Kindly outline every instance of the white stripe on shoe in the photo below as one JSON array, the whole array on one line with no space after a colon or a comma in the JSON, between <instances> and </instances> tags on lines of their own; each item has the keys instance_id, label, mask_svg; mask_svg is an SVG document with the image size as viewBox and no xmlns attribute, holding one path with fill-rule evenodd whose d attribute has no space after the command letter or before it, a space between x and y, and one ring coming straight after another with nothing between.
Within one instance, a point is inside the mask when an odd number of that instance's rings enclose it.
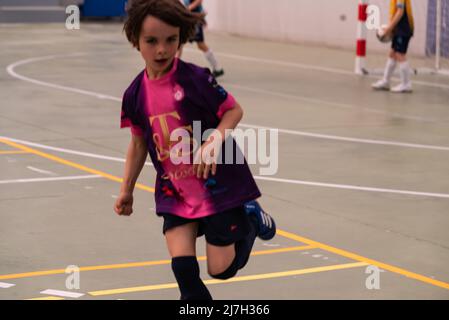
<instances>
[{"instance_id":1,"label":"white stripe on shoe","mask_svg":"<svg viewBox=\"0 0 449 320\"><path fill-rule=\"evenodd\" d=\"M267 221L268 219L268 223L270 230L272 227L272 220L270 216L268 214L264 213L266 217Z\"/></svg>"},{"instance_id":2,"label":"white stripe on shoe","mask_svg":"<svg viewBox=\"0 0 449 320\"><path fill-rule=\"evenodd\" d=\"M264 212L262 211L261 210L262 221L263 219L263 223L266 227L268 225L268 221L266 216Z\"/></svg>"},{"instance_id":3,"label":"white stripe on shoe","mask_svg":"<svg viewBox=\"0 0 449 320\"><path fill-rule=\"evenodd\" d=\"M261 214L263 222L264 225L269 227L270 228L272 227L272 223L271 218L268 214L262 211L261 210Z\"/></svg>"}]
</instances>

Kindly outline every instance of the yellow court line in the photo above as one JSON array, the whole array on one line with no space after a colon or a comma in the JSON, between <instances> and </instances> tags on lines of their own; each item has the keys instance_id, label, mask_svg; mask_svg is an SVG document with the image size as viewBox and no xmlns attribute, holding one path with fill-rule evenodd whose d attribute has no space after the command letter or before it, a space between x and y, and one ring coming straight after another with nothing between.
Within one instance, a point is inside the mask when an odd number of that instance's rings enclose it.
<instances>
[{"instance_id":1,"label":"yellow court line","mask_svg":"<svg viewBox=\"0 0 449 320\"><path fill-rule=\"evenodd\" d=\"M352 263L310 268L293 270L280 272L269 273L235 277L227 280L207 280L203 282L208 285L215 284L223 284L235 282L249 281L287 277L298 275L345 269L367 266L367 263L359 262L355 263ZM152 285L135 287L115 289L104 290L88 292L89 295L94 296L101 296L117 294L130 293L176 288L178 287L178 283L166 283L168 284Z\"/></svg>"},{"instance_id":2,"label":"yellow court line","mask_svg":"<svg viewBox=\"0 0 449 320\"><path fill-rule=\"evenodd\" d=\"M339 255L358 261L367 263L367 264L376 266L382 269L395 273L420 281L440 287L445 289L449 289L449 284L442 281L437 280L418 274L409 271L404 269L387 264L371 259L362 256L340 249L315 241L281 230L277 230L277 234L293 240L299 241L333 253Z\"/></svg>"},{"instance_id":3,"label":"yellow court line","mask_svg":"<svg viewBox=\"0 0 449 320\"><path fill-rule=\"evenodd\" d=\"M277 229L277 234L293 240L308 244L327 251L362 262L366 262L372 265L378 266L380 268L395 273L446 289L449 289L449 283L437 280L421 275L387 264L361 256L353 253L311 240L283 230ZM0 141L11 146L43 157L81 170L102 176L113 181L122 182L121 178L93 169L66 160L13 142L6 139L0 138ZM136 187L151 192L155 192L154 188L151 188L144 185L136 184Z\"/></svg>"},{"instance_id":4,"label":"yellow court line","mask_svg":"<svg viewBox=\"0 0 449 320\"><path fill-rule=\"evenodd\" d=\"M267 250L263 250L251 252L251 256L266 255L268 254L279 253L289 252L306 250L310 249L314 249L315 247L311 245L307 245L303 246L297 246L284 248Z\"/></svg>"},{"instance_id":5,"label":"yellow court line","mask_svg":"<svg viewBox=\"0 0 449 320\"><path fill-rule=\"evenodd\" d=\"M0 155L13 154L25 154L30 152L19 150L21 151L0 151Z\"/></svg>"},{"instance_id":6,"label":"yellow court line","mask_svg":"<svg viewBox=\"0 0 449 320\"><path fill-rule=\"evenodd\" d=\"M166 265L171 264L171 260L160 260L158 261L149 261L133 263L116 264L108 265L92 266L80 267L79 269L81 272L86 271L94 271L103 270L120 269L136 267L141 267L159 265ZM33 277L49 275L61 274L65 274L65 269L54 269L56 270L51 270L31 272L14 274L0 275L0 280L13 279ZM279 253L313 249L313 246L308 245L306 246L300 246L277 249L255 251L251 253L251 256L272 254ZM207 257L203 256L199 256L197 259L200 261L205 261Z\"/></svg>"},{"instance_id":7,"label":"yellow court line","mask_svg":"<svg viewBox=\"0 0 449 320\"><path fill-rule=\"evenodd\" d=\"M11 146L16 148L48 159L80 170L104 177L105 178L118 182L122 182L123 179L107 173L94 169L85 166L53 155L42 152L14 142L10 141L6 139L0 138L0 142ZM138 183L137 182L136 187L137 188L151 192L155 193L155 189Z\"/></svg>"},{"instance_id":8,"label":"yellow court line","mask_svg":"<svg viewBox=\"0 0 449 320\"><path fill-rule=\"evenodd\" d=\"M51 296L47 296L49 297L41 297L35 298L25 299L28 300L65 300L65 298L61 297Z\"/></svg>"}]
</instances>

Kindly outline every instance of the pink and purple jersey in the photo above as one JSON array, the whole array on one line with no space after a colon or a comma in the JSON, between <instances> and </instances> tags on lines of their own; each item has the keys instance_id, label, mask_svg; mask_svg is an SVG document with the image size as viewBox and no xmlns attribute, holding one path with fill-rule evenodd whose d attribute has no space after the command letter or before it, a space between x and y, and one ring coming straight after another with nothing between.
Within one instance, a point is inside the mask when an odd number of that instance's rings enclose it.
<instances>
[{"instance_id":1,"label":"pink and purple jersey","mask_svg":"<svg viewBox=\"0 0 449 320\"><path fill-rule=\"evenodd\" d=\"M216 128L224 113L236 106L234 98L218 85L209 70L175 59L171 70L160 79L150 80L144 69L125 92L122 107L121 127L131 127L132 134L139 135L145 138L152 161L157 171L155 199L157 214L168 213L190 219L203 217L232 208L259 197L260 193L254 181L246 161L242 164L218 164L213 186L209 184L203 179L196 177L192 163L195 140L193 136L193 121L200 121L202 134L207 129ZM190 143L192 152L188 154L178 153L179 142L170 140L170 135L179 129L188 134L185 141ZM175 163L171 160L177 156L179 161L186 157L189 163ZM241 152L233 141L235 153Z\"/></svg>"}]
</instances>

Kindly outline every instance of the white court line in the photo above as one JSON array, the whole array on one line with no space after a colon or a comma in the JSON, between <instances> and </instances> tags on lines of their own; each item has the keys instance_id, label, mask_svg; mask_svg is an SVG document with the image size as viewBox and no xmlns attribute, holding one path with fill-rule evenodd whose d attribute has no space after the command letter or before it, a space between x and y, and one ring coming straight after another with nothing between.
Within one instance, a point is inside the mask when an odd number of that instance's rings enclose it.
<instances>
[{"instance_id":1,"label":"white court line","mask_svg":"<svg viewBox=\"0 0 449 320\"><path fill-rule=\"evenodd\" d=\"M47 295L64 297L75 298L79 298L85 295L84 293L80 293L64 291L56 290L52 289L48 289L41 292L39 293Z\"/></svg>"},{"instance_id":2,"label":"white court line","mask_svg":"<svg viewBox=\"0 0 449 320\"><path fill-rule=\"evenodd\" d=\"M68 176L64 177L44 178L35 178L25 179L5 180L0 180L0 184L7 184L20 183L41 182L60 181L77 180L88 179L101 178L101 176L99 175L84 175L80 176Z\"/></svg>"},{"instance_id":3,"label":"white court line","mask_svg":"<svg viewBox=\"0 0 449 320\"><path fill-rule=\"evenodd\" d=\"M279 129L279 132L290 134L299 135L317 138L333 140L337 140L351 142L375 144L384 145L416 148L448 151L449 147L427 145L406 143L389 141L361 139L329 135L325 135L291 130ZM7 71L13 76L26 81L30 81L37 84L44 85L59 89L71 91L83 94L87 94L99 98L108 99L112 99L117 101L121 101L121 99L105 95L101 95L94 92L76 89L68 87L55 85L21 76L14 72L15 65L16 66L38 60L44 58L34 58L17 62L8 66ZM410 191L397 190L397 193L408 194L417 194L431 196L436 195L439 197L445 194L425 193ZM241 126L270 129L269 127L256 126L247 124L241 124ZM365 191L376 190L389 190L394 193L394 189L388 189L366 188ZM271 178L273 181L286 182L286 179L279 179ZM52 59L59 56L48 56L44 59ZM348 186L350 189L356 186ZM356 187L360 189L365 187ZM74 55L81 55L79 54L71 54ZM295 181L294 179L289 181ZM339 186L345 186L344 184Z\"/></svg>"},{"instance_id":4,"label":"white court line","mask_svg":"<svg viewBox=\"0 0 449 320\"><path fill-rule=\"evenodd\" d=\"M297 68L305 70L319 71L338 74L354 76L354 72L341 69L334 68L324 67L313 65L297 63L266 59L258 58L227 53L213 51L215 55L221 56L238 60L246 61L250 61L260 63L280 66L292 68ZM199 52L192 49L188 49L188 51L192 51Z\"/></svg>"},{"instance_id":5,"label":"white court line","mask_svg":"<svg viewBox=\"0 0 449 320\"><path fill-rule=\"evenodd\" d=\"M307 132L292 130L281 129L269 127L261 126L240 123L239 126L251 128L273 130L277 130L282 133L309 137L322 139L343 141L350 142L381 145L412 148L425 149L437 150L442 151L449 151L449 147L432 145L417 144L392 141L381 140L363 139L339 136L320 134Z\"/></svg>"},{"instance_id":6,"label":"white court line","mask_svg":"<svg viewBox=\"0 0 449 320\"><path fill-rule=\"evenodd\" d=\"M67 55L53 55L23 60L12 64L7 67L7 70L10 75L19 79L39 85L86 95L93 96L100 99L106 99L114 101L121 102L120 98L85 90L50 83L30 78L19 74L14 71L14 68L21 65L30 63L64 57L88 55L85 53L74 53ZM276 96L321 104L325 104L345 108L352 108L360 110L361 109L356 106L340 103L335 103L318 99L306 98L301 96L286 94L254 88L232 84L227 84L227 86L234 87L243 90ZM363 111L379 114L390 115L396 118L426 122L441 122L441 119L430 119L413 116L406 116L395 113L391 113L369 108L363 107Z\"/></svg>"},{"instance_id":7,"label":"white court line","mask_svg":"<svg viewBox=\"0 0 449 320\"><path fill-rule=\"evenodd\" d=\"M26 64L35 62L49 60L58 58L77 57L89 54L87 53L78 52L78 53L67 54L61 55L54 55L32 58L19 61L14 63L7 66L7 72L12 76L21 80L33 83L34 84L45 86L59 90L63 90L86 95L101 99L107 99L120 102L122 101L122 99L107 95L101 94L95 92L59 85L37 80L35 79L20 75L14 71L15 67ZM112 51L108 53L113 53L117 51Z\"/></svg>"},{"instance_id":8,"label":"white court line","mask_svg":"<svg viewBox=\"0 0 449 320\"><path fill-rule=\"evenodd\" d=\"M56 174L50 171L48 171L36 168L31 166L27 166L28 169L32 171L40 173L50 175L54 175L52 176L56 175Z\"/></svg>"},{"instance_id":9,"label":"white court line","mask_svg":"<svg viewBox=\"0 0 449 320\"><path fill-rule=\"evenodd\" d=\"M356 143L370 144L401 147L421 149L426 149L440 151L449 151L449 147L443 146L419 144L401 142L397 141L379 140L355 138L349 137L330 135L320 134L302 131L283 129L241 123L237 126L258 129L277 130L281 133L308 137L320 139L332 140ZM52 147L30 142L2 136L0 138L8 139L15 142L50 150L80 155L88 157L97 158L114 161L124 162L124 159L103 156L59 148ZM152 165L148 161L145 165Z\"/></svg>"},{"instance_id":10,"label":"white court line","mask_svg":"<svg viewBox=\"0 0 449 320\"><path fill-rule=\"evenodd\" d=\"M6 283L2 282L0 282L0 288L9 288L15 286L15 284Z\"/></svg>"},{"instance_id":11,"label":"white court line","mask_svg":"<svg viewBox=\"0 0 449 320\"><path fill-rule=\"evenodd\" d=\"M428 145L408 143L392 141L366 139L362 139L330 135L318 134L309 132L281 129L277 129L282 133L305 136L323 139L362 143L383 145L416 148L437 150L441 150L445 151L449 150L449 147ZM36 80L19 75L13 70L16 66L27 63L42 60L51 59L57 57L66 57L64 56L55 56L48 56L40 58L34 58L20 61L10 65L7 68L8 73L12 76L20 79L24 81L28 81L40 85L48 86L53 88L87 95L102 99L108 99L121 102L121 99L116 97L100 94L90 91L81 90L69 87L57 85ZM255 128L270 128L248 124L238 124L241 126L245 126ZM76 55L78 56L82 54L71 54L70 56Z\"/></svg>"},{"instance_id":12,"label":"white court line","mask_svg":"<svg viewBox=\"0 0 449 320\"><path fill-rule=\"evenodd\" d=\"M0 138L6 139L15 142L26 145L43 149L55 151L63 153L72 154L87 157L94 158L111 161L122 162L124 163L126 160L122 158L112 157L95 154L77 151L68 149L53 147L36 143L31 142L12 138L8 137L0 136ZM145 165L150 166L152 166L152 162L146 162Z\"/></svg>"},{"instance_id":13,"label":"white court line","mask_svg":"<svg viewBox=\"0 0 449 320\"><path fill-rule=\"evenodd\" d=\"M297 68L305 70L318 71L337 74L351 76L358 76L353 72L342 69L326 67L289 62L279 61L275 60L258 58L245 56L213 51L217 56L221 56L238 60L255 62L292 68ZM438 88L445 89L449 89L449 85L442 84L423 81L413 80L413 83L419 85ZM199 54L198 50L187 48L184 50L192 52ZM367 76L374 79L379 77L373 76Z\"/></svg>"},{"instance_id":14,"label":"white court line","mask_svg":"<svg viewBox=\"0 0 449 320\"><path fill-rule=\"evenodd\" d=\"M77 56L88 55L89 53L78 52L66 55L53 55L22 60L7 66L7 71L11 76L39 85L47 86L53 88L91 96L101 99L107 99L120 102L123 100L122 99L115 97L94 92L50 83L34 79L17 74L14 70L15 67L26 64L38 61L42 61L73 56ZM273 91L269 91L231 84L230 86L233 86L244 90L274 95L281 97L293 98L320 104L321 103L340 107L351 108L361 109L355 106L340 103L340 104L317 99L308 98L286 94L278 93ZM364 108L362 109L371 112L389 115L399 118L427 122L441 122L440 119L429 119L413 116L405 116L395 113L390 113L370 108ZM340 70L338 69L330 69L291 63L282 63L278 61L268 60L263 59L260 61L290 66L293 65L303 68L317 68L320 70ZM254 59L247 57L249 59L257 61L261 59ZM107 52L112 53L118 52L119 50ZM198 52L191 49L187 49L189 51ZM235 56L239 58L243 56ZM355 75L352 72L351 75Z\"/></svg>"},{"instance_id":15,"label":"white court line","mask_svg":"<svg viewBox=\"0 0 449 320\"><path fill-rule=\"evenodd\" d=\"M270 95L283 98L291 99L323 105L323 104L336 107L378 114L390 116L394 117L394 118L410 120L423 122L440 123L446 120L443 119L425 118L417 116L410 116L402 115L397 113L389 112L384 111L373 108L342 103L333 102L324 100L318 99L295 95L260 89L228 83L225 83L226 87L233 87L237 89L261 94Z\"/></svg>"},{"instance_id":16,"label":"white court line","mask_svg":"<svg viewBox=\"0 0 449 320\"><path fill-rule=\"evenodd\" d=\"M314 186L319 187L333 188L362 191L377 192L399 194L417 196L434 197L441 198L449 198L449 194L439 193L434 193L415 191L405 190L391 189L368 187L349 185L341 184L337 184L318 182L314 182L298 180L287 179L279 178L275 178L260 176L254 176L255 179L260 180L271 181L276 182L293 184ZM1 138L8 139L25 144L36 146L36 144L30 143L26 141L8 138L9 137L0 137ZM111 160L111 157L101 156L103 155L97 155L96 158L107 160ZM83 154L80 152L71 150L63 149L63 150L72 152L78 154ZM30 180L39 180L58 179L56 178L48 178L44 179L27 179ZM91 177L93 178L101 176L80 176L81 178L84 177L88 178ZM46 148L53 148L51 147L42 145L38 145L41 147ZM119 159L123 162L126 161L123 159ZM0 184L5 182L0 181Z\"/></svg>"},{"instance_id":17,"label":"white court line","mask_svg":"<svg viewBox=\"0 0 449 320\"><path fill-rule=\"evenodd\" d=\"M324 67L314 65L280 61L276 60L258 58L227 53L219 52L215 52L216 55L245 61L249 61L268 64L275 65L292 68L298 68L306 70L318 71L331 73L352 76L356 76L353 71L348 71L343 69ZM449 89L449 85L440 84L429 82L413 80L415 84L432 87L445 89ZM55 55L45 57L28 59L22 61L27 61L22 63L18 62L11 68L13 68L18 65L25 63L37 61L34 59L39 59L43 60L55 58L60 57L66 57L69 55ZM183 50L198 53L198 50L194 50L189 48L186 48ZM82 53L84 56L90 53ZM371 78L377 78L374 76L368 76ZM66 89L71 89L68 87L63 87ZM110 51L109 53L118 51ZM10 65L7 69L9 70Z\"/></svg>"},{"instance_id":18,"label":"white court line","mask_svg":"<svg viewBox=\"0 0 449 320\"><path fill-rule=\"evenodd\" d=\"M449 198L449 194L439 193L433 193L405 190L391 189L377 188L357 186L352 185L336 184L306 181L285 179L274 178L259 176L254 176L255 179L270 181L287 183L294 184L311 186L341 189L363 191L375 192L386 193L390 193L406 195L415 196L433 197L440 198Z\"/></svg>"}]
</instances>

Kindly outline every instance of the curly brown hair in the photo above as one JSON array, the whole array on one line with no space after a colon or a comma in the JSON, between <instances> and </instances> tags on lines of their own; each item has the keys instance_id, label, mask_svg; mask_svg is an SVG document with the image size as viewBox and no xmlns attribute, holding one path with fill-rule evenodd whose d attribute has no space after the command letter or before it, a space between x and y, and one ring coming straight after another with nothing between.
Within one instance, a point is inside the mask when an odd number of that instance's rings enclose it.
<instances>
[{"instance_id":1,"label":"curly brown hair","mask_svg":"<svg viewBox=\"0 0 449 320\"><path fill-rule=\"evenodd\" d=\"M127 13L128 15L123 28L126 34L128 40L133 46L139 50L139 39L143 22L147 16L152 16L157 18L172 26L180 28L180 46L185 43L194 35L197 24L204 23L204 16L205 15L188 11L179 0L129 0L127 7Z\"/></svg>"}]
</instances>

